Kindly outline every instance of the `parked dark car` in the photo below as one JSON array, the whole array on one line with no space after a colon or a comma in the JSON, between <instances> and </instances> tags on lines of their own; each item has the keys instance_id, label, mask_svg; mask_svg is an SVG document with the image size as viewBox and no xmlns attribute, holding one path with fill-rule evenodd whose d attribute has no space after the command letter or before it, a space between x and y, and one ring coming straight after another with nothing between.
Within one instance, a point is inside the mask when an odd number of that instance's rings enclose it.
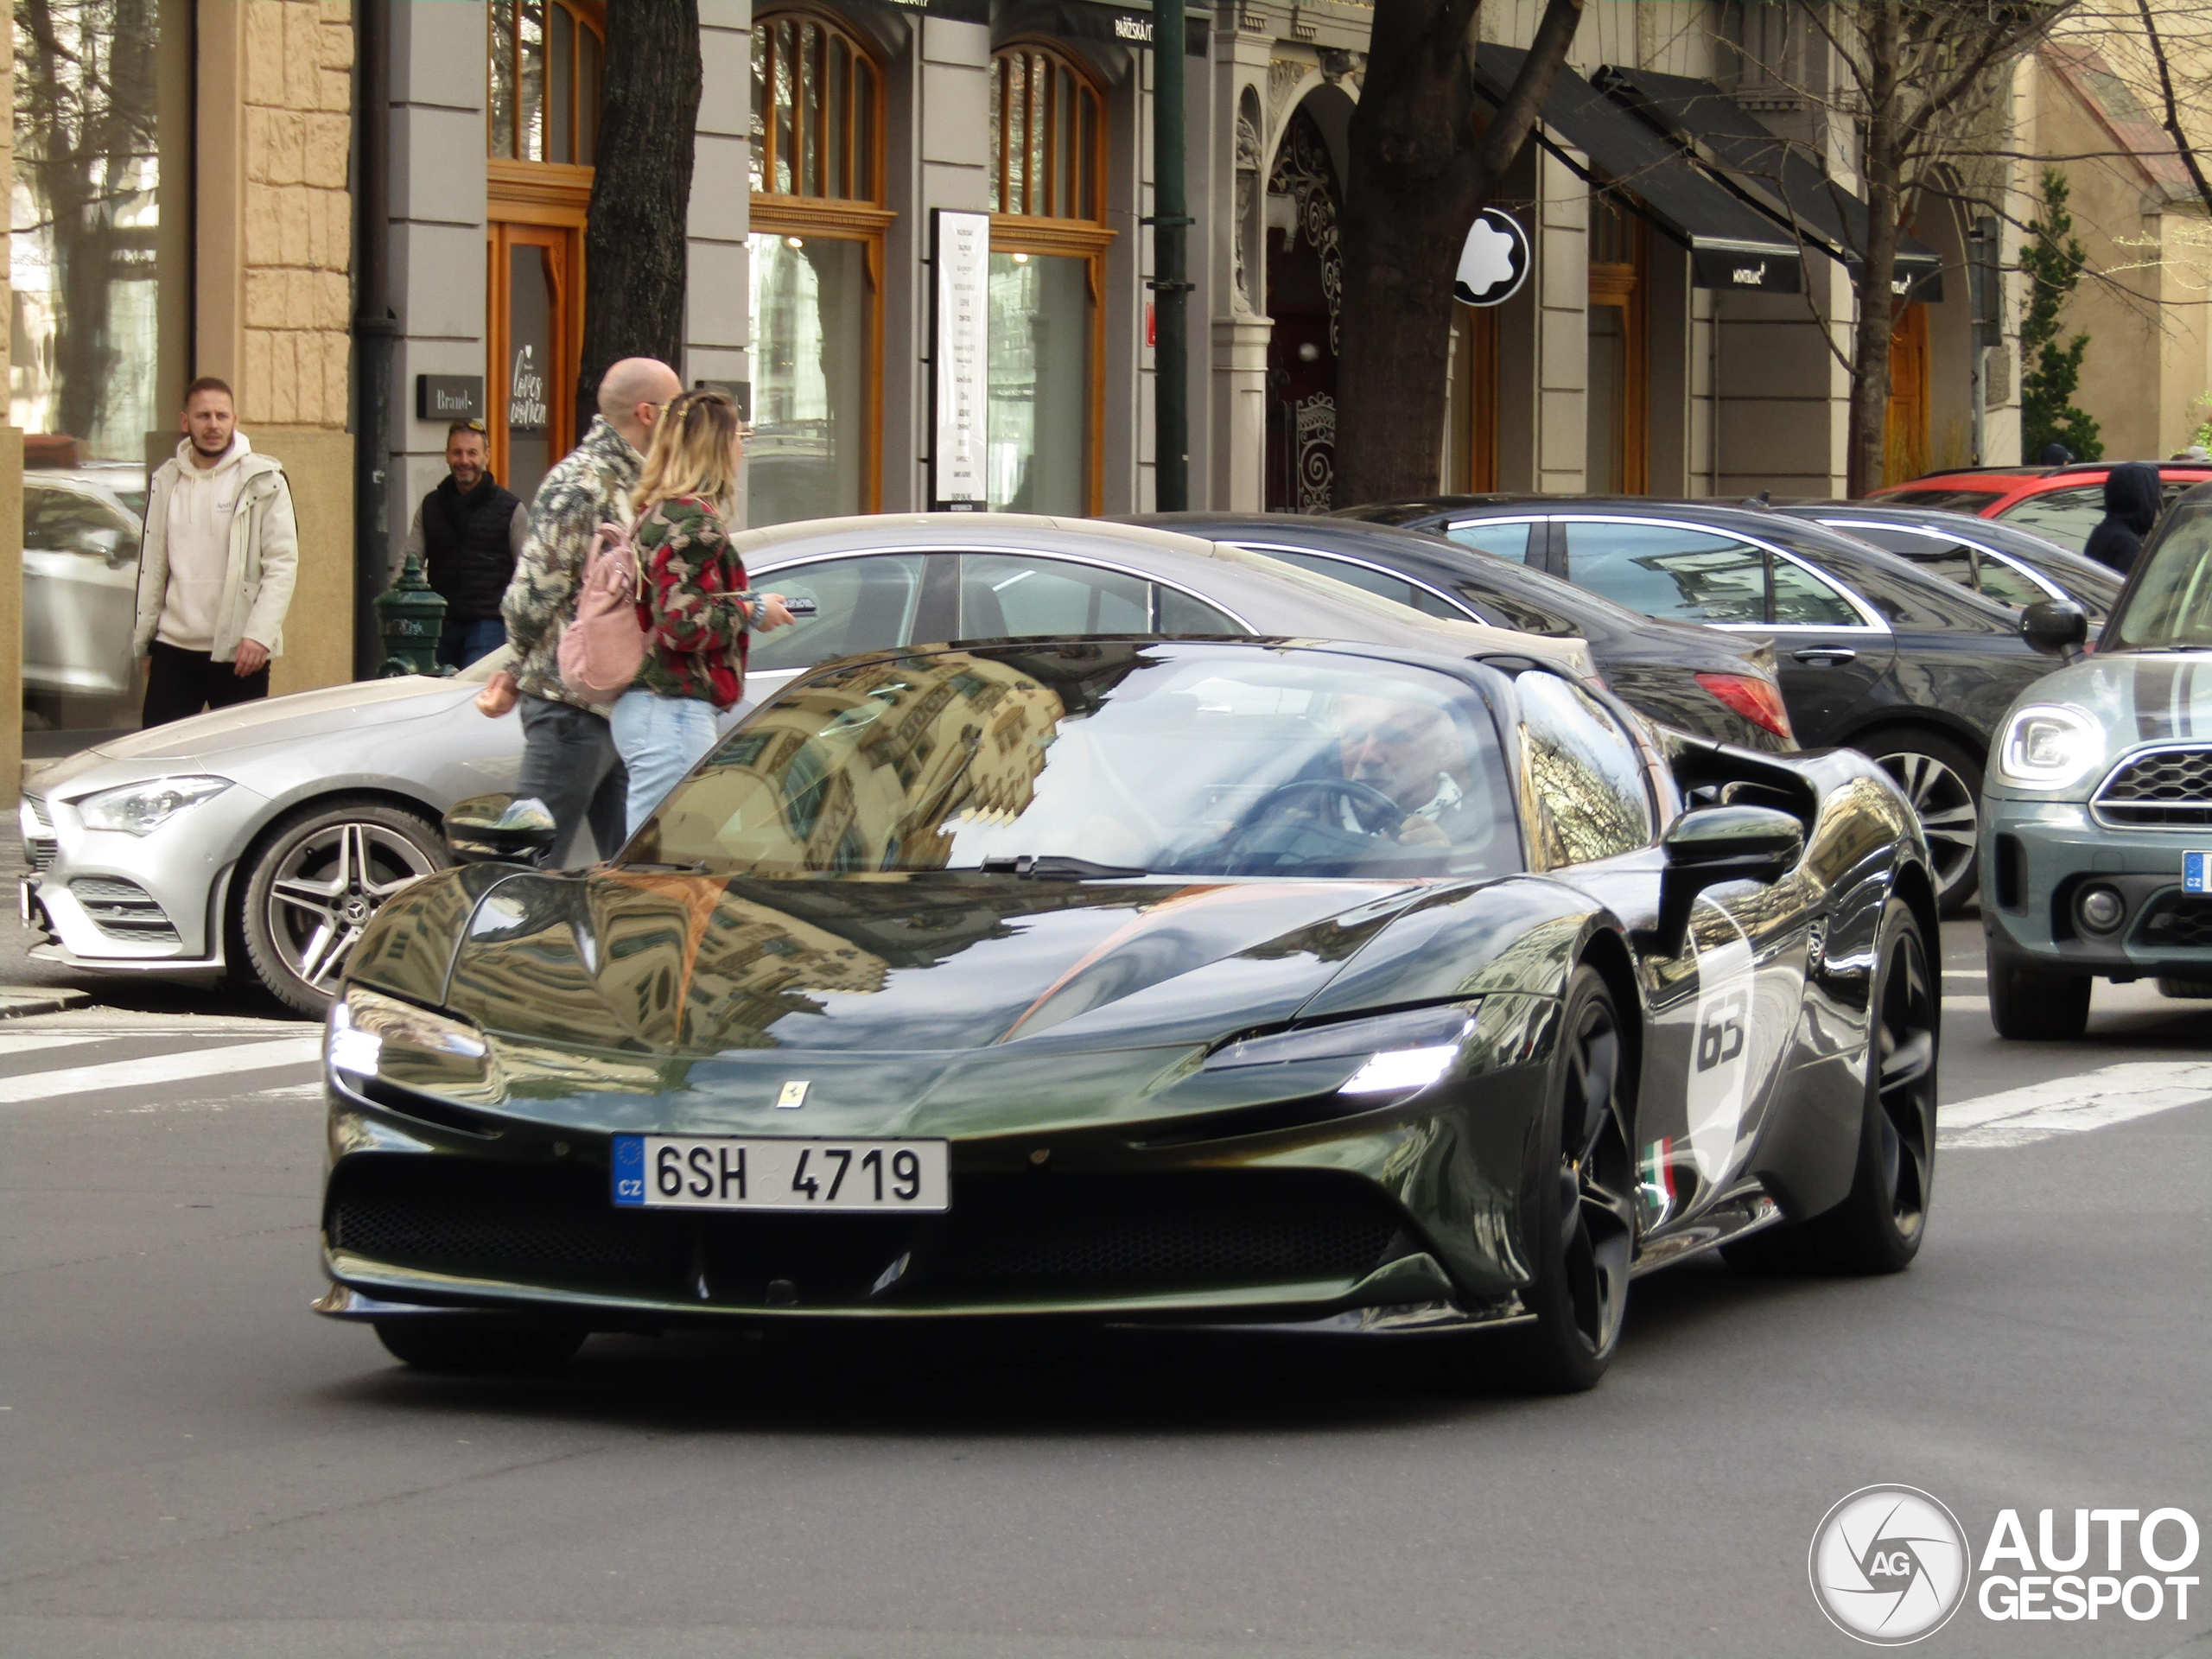
<instances>
[{"instance_id":1,"label":"parked dark car","mask_svg":"<svg viewBox=\"0 0 2212 1659\"><path fill-rule=\"evenodd\" d=\"M2019 614L1851 535L1772 510L1707 502L1666 503L1643 499L1484 495L1344 509L1347 517L1437 531L1463 544L1522 561L1659 620L1701 623L1776 641L1781 685L1798 741L1808 747L1851 746L1880 762L1919 810L1941 879L1945 908L1955 911L1974 894L1980 786L1994 728L2016 695L2051 667L2021 636Z\"/></svg>"},{"instance_id":2,"label":"parked dark car","mask_svg":"<svg viewBox=\"0 0 2212 1659\"><path fill-rule=\"evenodd\" d=\"M2017 610L2047 599L2066 599L2082 607L2094 628L2108 618L2124 581L2108 568L2040 534L1961 512L1862 502L1790 503L1777 510L1834 528L1890 550L1945 578Z\"/></svg>"},{"instance_id":3,"label":"parked dark car","mask_svg":"<svg viewBox=\"0 0 2212 1659\"><path fill-rule=\"evenodd\" d=\"M1660 623L1543 572L1465 549L1437 536L1333 518L1282 514L1192 512L1149 515L1129 520L1248 549L1356 586L1422 612L1542 635L1584 638L1605 683L1630 706L1663 725L1753 749L1783 752L1796 747L1770 647L1694 625Z\"/></svg>"}]
</instances>

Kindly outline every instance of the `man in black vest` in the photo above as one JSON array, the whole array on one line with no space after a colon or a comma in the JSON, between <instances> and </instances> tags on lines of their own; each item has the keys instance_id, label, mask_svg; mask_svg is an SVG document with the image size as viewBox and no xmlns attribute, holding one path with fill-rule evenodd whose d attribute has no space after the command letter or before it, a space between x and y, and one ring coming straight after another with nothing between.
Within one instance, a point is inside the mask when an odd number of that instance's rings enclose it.
<instances>
[{"instance_id":1,"label":"man in black vest","mask_svg":"<svg viewBox=\"0 0 2212 1659\"><path fill-rule=\"evenodd\" d=\"M529 530L528 507L488 474L483 423L466 420L450 425L445 454L450 475L422 500L410 526L404 550L421 559L429 584L448 601L437 653L437 661L458 669L465 667L506 642L499 607Z\"/></svg>"}]
</instances>

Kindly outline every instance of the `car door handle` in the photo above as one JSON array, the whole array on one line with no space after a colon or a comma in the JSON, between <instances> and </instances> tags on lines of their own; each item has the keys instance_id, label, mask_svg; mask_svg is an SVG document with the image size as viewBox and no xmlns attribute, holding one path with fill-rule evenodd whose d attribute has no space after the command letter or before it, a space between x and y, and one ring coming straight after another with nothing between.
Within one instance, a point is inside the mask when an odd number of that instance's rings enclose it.
<instances>
[{"instance_id":1,"label":"car door handle","mask_svg":"<svg viewBox=\"0 0 2212 1659\"><path fill-rule=\"evenodd\" d=\"M1855 660L1856 652L1848 647L1834 646L1831 647L1808 647L1793 652L1794 659L1799 662L1830 666Z\"/></svg>"}]
</instances>

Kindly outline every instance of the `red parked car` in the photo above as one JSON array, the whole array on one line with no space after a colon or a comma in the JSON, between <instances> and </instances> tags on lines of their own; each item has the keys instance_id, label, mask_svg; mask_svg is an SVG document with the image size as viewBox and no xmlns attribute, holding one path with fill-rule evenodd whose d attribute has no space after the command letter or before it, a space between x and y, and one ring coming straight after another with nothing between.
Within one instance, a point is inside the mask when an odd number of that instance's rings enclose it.
<instances>
[{"instance_id":1,"label":"red parked car","mask_svg":"<svg viewBox=\"0 0 2212 1659\"><path fill-rule=\"evenodd\" d=\"M1872 492L1870 499L1897 505L1966 512L2015 524L2081 552L2104 512L2103 484L2115 461L2096 461L2057 467L2026 467L1965 468L1930 474ZM2212 480L2212 461L2149 461L2161 474L2163 505L2168 505L2187 489Z\"/></svg>"}]
</instances>

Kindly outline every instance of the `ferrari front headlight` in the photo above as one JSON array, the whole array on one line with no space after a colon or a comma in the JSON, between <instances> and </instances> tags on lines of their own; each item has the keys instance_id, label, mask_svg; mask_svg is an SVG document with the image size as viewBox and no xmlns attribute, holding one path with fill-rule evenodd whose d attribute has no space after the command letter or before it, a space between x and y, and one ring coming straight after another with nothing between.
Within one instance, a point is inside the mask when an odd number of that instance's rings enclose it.
<instances>
[{"instance_id":1,"label":"ferrari front headlight","mask_svg":"<svg viewBox=\"0 0 2212 1659\"><path fill-rule=\"evenodd\" d=\"M174 817L232 787L230 780L212 775L164 778L111 789L86 797L75 804L81 819L87 828L144 836Z\"/></svg>"},{"instance_id":2,"label":"ferrari front headlight","mask_svg":"<svg viewBox=\"0 0 2212 1659\"><path fill-rule=\"evenodd\" d=\"M1459 1058L1464 1040L1473 1027L1476 1002L1461 1002L1266 1034L1224 1045L1206 1058L1202 1069L1215 1071L1260 1065L1338 1060L1349 1068L1349 1074L1336 1092L1356 1095L1402 1092L1424 1088L1445 1077Z\"/></svg>"},{"instance_id":3,"label":"ferrari front headlight","mask_svg":"<svg viewBox=\"0 0 2212 1659\"><path fill-rule=\"evenodd\" d=\"M2067 704L2031 705L2012 715L1996 749L1996 773L2006 784L2039 789L2065 788L2078 783L2104 760L2106 750L2102 725L2085 712Z\"/></svg>"},{"instance_id":4,"label":"ferrari front headlight","mask_svg":"<svg viewBox=\"0 0 2212 1659\"><path fill-rule=\"evenodd\" d=\"M487 1046L480 1032L468 1024L358 987L350 987L330 1006L325 1056L332 1071L365 1077L378 1076L395 1056L386 1054L388 1049L451 1065L457 1059L463 1070L481 1075Z\"/></svg>"}]
</instances>

